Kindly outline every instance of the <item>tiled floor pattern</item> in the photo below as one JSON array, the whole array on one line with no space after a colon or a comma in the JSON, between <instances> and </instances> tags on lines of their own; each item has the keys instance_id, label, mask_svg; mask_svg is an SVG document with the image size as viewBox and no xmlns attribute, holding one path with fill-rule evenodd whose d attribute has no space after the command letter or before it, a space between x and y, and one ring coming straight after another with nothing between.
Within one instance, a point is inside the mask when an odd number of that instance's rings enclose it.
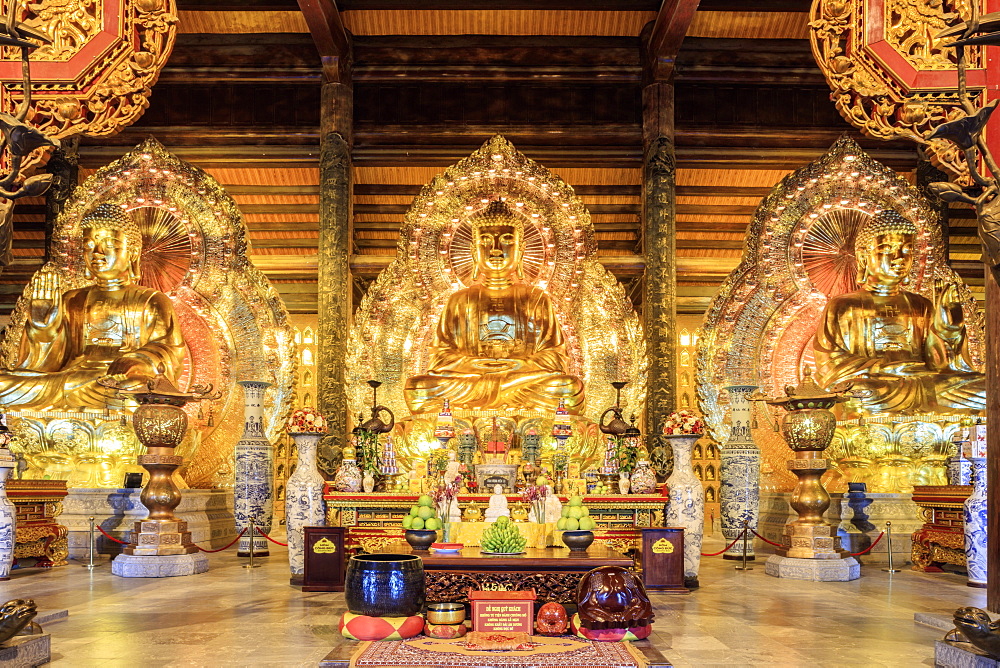
<instances>
[{"instance_id":1,"label":"tiled floor pattern","mask_svg":"<svg viewBox=\"0 0 1000 668\"><path fill-rule=\"evenodd\" d=\"M53 666L110 668L138 666L312 666L343 640L335 628L343 606L343 594L301 592L288 584L287 564L279 547L260 569L247 570L232 552L212 556L209 573L182 578L124 579L112 576L107 561L92 572L75 563L49 572L15 572L12 581L0 583L0 600L33 597L41 609L69 608L69 619L50 624L46 630L52 633ZM714 557L703 560L700 589L689 595L653 594L657 612L655 643L678 667L747 666L830 668L933 666L933 642L942 636L941 631L913 624L914 611L949 613L960 605L985 605L984 591L965 587L964 577L950 574L921 574L907 570L891 576L875 566L862 567L862 578L851 583L816 583L778 579L765 575L761 561L749 572L736 572L733 563ZM705 549L722 547L721 541L708 539Z\"/></svg>"}]
</instances>

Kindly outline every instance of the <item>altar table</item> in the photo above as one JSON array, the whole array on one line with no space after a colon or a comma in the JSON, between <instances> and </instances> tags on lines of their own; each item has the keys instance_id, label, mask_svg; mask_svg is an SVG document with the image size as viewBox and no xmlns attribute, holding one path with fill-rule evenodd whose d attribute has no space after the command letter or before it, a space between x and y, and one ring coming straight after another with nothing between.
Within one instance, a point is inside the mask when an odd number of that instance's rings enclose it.
<instances>
[{"instance_id":1,"label":"altar table","mask_svg":"<svg viewBox=\"0 0 1000 668\"><path fill-rule=\"evenodd\" d=\"M403 539L402 519L417 502L418 495L394 492L376 493L337 493L327 485L323 496L327 510L327 526L342 526L347 529L346 548L372 552ZM667 498L656 494L629 494L625 495L585 495L584 502L596 524L594 545L608 545L623 553L640 548L642 528L663 526L664 511ZM490 495L460 494L457 498L462 509L474 501L484 510L490 501ZM506 495L509 504L522 502L520 495ZM568 497L560 496L561 502L566 503Z\"/></svg>"},{"instance_id":2,"label":"altar table","mask_svg":"<svg viewBox=\"0 0 1000 668\"><path fill-rule=\"evenodd\" d=\"M922 527L912 534L911 560L913 570L928 572L942 572L941 564L950 564L962 567L966 566L963 506L965 501L972 492L972 486L948 485L944 486L914 486L912 500L920 509L920 513L925 522Z\"/></svg>"},{"instance_id":3,"label":"altar table","mask_svg":"<svg viewBox=\"0 0 1000 668\"><path fill-rule=\"evenodd\" d=\"M630 568L635 564L632 559L604 545L595 543L584 553L569 552L568 548L527 548L524 555L484 555L479 547L465 547L459 553L429 552L412 552L422 557L426 580L426 601L431 602L468 602L467 594L470 588L478 590L491 589L523 590L534 588L539 602L576 603L576 591L580 580L585 573L595 568L608 565ZM406 543L396 543L378 551L382 553L410 554L411 550Z\"/></svg>"},{"instance_id":4,"label":"altar table","mask_svg":"<svg viewBox=\"0 0 1000 668\"><path fill-rule=\"evenodd\" d=\"M16 512L14 559L36 558L35 567L44 568L66 565L68 554L68 528L56 521L63 509L63 500L68 493L66 480L31 480L13 479L7 481L7 497L14 504Z\"/></svg>"}]
</instances>

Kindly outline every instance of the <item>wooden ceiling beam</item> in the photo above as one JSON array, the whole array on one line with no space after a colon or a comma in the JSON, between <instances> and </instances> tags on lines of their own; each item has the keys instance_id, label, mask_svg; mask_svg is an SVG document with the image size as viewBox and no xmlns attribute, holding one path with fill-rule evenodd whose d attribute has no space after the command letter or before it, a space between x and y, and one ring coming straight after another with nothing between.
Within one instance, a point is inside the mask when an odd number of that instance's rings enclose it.
<instances>
[{"instance_id":1,"label":"wooden ceiling beam","mask_svg":"<svg viewBox=\"0 0 1000 668\"><path fill-rule=\"evenodd\" d=\"M660 7L645 45L644 54L647 60L644 67L644 73L653 81L668 81L672 79L676 60L681 45L698 8L700 0L662 0Z\"/></svg>"},{"instance_id":2,"label":"wooden ceiling beam","mask_svg":"<svg viewBox=\"0 0 1000 668\"><path fill-rule=\"evenodd\" d=\"M298 4L305 18L320 57L325 81L330 82L350 83L351 72L350 53L350 41L335 0L298 0Z\"/></svg>"},{"instance_id":3,"label":"wooden ceiling beam","mask_svg":"<svg viewBox=\"0 0 1000 668\"><path fill-rule=\"evenodd\" d=\"M341 0L340 4L342 11L403 10L544 10L581 11L657 11L658 0L619 0L612 5L605 0L414 0Z\"/></svg>"}]
</instances>

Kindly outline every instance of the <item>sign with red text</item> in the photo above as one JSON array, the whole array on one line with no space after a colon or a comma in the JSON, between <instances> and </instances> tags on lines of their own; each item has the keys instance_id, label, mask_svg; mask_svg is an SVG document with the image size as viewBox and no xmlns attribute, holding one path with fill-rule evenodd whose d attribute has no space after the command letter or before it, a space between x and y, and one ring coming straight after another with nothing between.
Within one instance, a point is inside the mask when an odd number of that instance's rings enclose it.
<instances>
[{"instance_id":1,"label":"sign with red text","mask_svg":"<svg viewBox=\"0 0 1000 668\"><path fill-rule=\"evenodd\" d=\"M536 597L534 589L527 591L470 591L469 598L472 608L472 616L473 630L480 632L496 632L507 633L516 632L533 633L534 604Z\"/></svg>"}]
</instances>

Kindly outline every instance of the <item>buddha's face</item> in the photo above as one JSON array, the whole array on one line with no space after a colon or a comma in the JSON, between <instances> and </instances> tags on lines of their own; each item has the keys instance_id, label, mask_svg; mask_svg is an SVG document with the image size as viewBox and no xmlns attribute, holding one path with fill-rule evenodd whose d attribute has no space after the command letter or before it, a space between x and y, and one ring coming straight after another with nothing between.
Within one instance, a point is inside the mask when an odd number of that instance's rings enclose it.
<instances>
[{"instance_id":1,"label":"buddha's face","mask_svg":"<svg viewBox=\"0 0 1000 668\"><path fill-rule=\"evenodd\" d=\"M84 260L87 267L93 276L98 279L111 280L120 280L129 276L129 270L133 257L134 251L130 246L125 231L101 227L89 227L84 230Z\"/></svg>"},{"instance_id":2,"label":"buddha's face","mask_svg":"<svg viewBox=\"0 0 1000 668\"><path fill-rule=\"evenodd\" d=\"M501 224L479 226L476 247L476 259L479 269L488 275L501 276L509 276L514 273L521 258L519 239L514 226Z\"/></svg>"},{"instance_id":3,"label":"buddha's face","mask_svg":"<svg viewBox=\"0 0 1000 668\"><path fill-rule=\"evenodd\" d=\"M914 235L904 232L896 232L890 231L876 236L873 247L868 250L867 260L868 282L878 285L896 285L906 278L912 268Z\"/></svg>"}]
</instances>

